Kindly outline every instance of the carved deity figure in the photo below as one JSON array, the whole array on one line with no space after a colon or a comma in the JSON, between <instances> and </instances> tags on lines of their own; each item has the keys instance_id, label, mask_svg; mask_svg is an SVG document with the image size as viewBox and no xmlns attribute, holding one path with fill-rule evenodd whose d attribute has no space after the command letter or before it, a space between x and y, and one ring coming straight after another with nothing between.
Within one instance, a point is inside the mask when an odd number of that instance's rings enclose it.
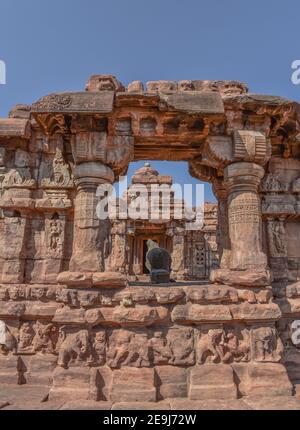
<instances>
[{"instance_id":1,"label":"carved deity figure","mask_svg":"<svg viewBox=\"0 0 300 430\"><path fill-rule=\"evenodd\" d=\"M107 365L112 368L117 368L121 366L142 367L150 366L148 342L147 334L139 333L135 333L119 330L114 332L110 337L109 344L109 348L107 354Z\"/></svg>"}]
</instances>

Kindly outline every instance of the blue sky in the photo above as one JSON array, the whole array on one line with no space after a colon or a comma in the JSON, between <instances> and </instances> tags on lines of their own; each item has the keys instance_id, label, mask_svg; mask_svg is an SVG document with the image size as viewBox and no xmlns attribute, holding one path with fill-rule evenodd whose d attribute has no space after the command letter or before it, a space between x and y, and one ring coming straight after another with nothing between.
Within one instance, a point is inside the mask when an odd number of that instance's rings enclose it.
<instances>
[{"instance_id":1,"label":"blue sky","mask_svg":"<svg viewBox=\"0 0 300 430\"><path fill-rule=\"evenodd\" d=\"M252 91L285 96L300 101L300 87L291 84L291 62L300 58L299 30L300 0L253 0L249 1L235 0L59 0L0 0L0 60L5 60L7 67L7 85L0 85L0 116L5 117L12 106L18 103L30 103L51 92L83 89L89 76L96 73L114 74L125 84L135 80L145 81L164 79L176 80L187 79L236 79L247 83ZM164 174L172 174L176 182L191 182L186 164L156 163L152 164ZM206 200L213 199L209 185L206 189ZM130 174L138 166L130 165Z\"/></svg>"}]
</instances>

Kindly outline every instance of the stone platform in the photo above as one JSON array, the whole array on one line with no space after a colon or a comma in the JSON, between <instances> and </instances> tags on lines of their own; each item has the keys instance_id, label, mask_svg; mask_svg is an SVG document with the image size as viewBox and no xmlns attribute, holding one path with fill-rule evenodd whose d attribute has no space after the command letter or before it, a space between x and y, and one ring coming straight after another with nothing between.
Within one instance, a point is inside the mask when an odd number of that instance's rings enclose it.
<instances>
[{"instance_id":1,"label":"stone platform","mask_svg":"<svg viewBox=\"0 0 300 430\"><path fill-rule=\"evenodd\" d=\"M46 401L45 392L45 388L7 385L3 384L0 388L0 410L4 411L15 410L97 410L132 410L166 411L195 410L288 410L300 410L300 397L284 397L278 398L258 397L254 397L232 400L206 400L196 401L184 399L168 399L158 402L115 402L101 401L97 402L90 400L65 401L54 400Z\"/></svg>"}]
</instances>

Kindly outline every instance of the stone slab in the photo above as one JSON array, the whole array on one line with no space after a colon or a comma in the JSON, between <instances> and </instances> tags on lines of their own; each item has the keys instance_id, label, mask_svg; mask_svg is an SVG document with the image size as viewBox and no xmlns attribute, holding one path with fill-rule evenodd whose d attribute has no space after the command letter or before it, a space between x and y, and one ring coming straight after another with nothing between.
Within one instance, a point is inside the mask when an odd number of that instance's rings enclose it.
<instances>
[{"instance_id":1,"label":"stone slab","mask_svg":"<svg viewBox=\"0 0 300 430\"><path fill-rule=\"evenodd\" d=\"M267 397L252 397L244 398L242 401L252 409L257 410L300 410L300 398L294 397L288 397L282 396L278 398L274 397Z\"/></svg>"},{"instance_id":2,"label":"stone slab","mask_svg":"<svg viewBox=\"0 0 300 430\"><path fill-rule=\"evenodd\" d=\"M282 364L276 363L250 363L248 367L249 388L247 391L248 396L257 397L261 396L263 398L267 396L270 397L285 397L292 396L293 389L285 368Z\"/></svg>"},{"instance_id":3,"label":"stone slab","mask_svg":"<svg viewBox=\"0 0 300 430\"><path fill-rule=\"evenodd\" d=\"M107 402L101 401L99 402L87 400L82 400L78 401L75 400L67 402L59 409L64 410L109 410L113 407L111 402Z\"/></svg>"},{"instance_id":4,"label":"stone slab","mask_svg":"<svg viewBox=\"0 0 300 430\"><path fill-rule=\"evenodd\" d=\"M171 410L185 411L192 410L198 411L203 410L251 410L252 408L242 400L233 399L227 400L204 400L200 401L200 400L195 401L187 399L171 399L170 402L171 406Z\"/></svg>"},{"instance_id":5,"label":"stone slab","mask_svg":"<svg viewBox=\"0 0 300 430\"><path fill-rule=\"evenodd\" d=\"M180 398L187 397L187 393L188 387L187 388L188 378L188 372L186 368L171 366L157 366L155 370L158 378L158 385L159 383L158 393L159 397L164 399L171 398Z\"/></svg>"},{"instance_id":6,"label":"stone slab","mask_svg":"<svg viewBox=\"0 0 300 430\"><path fill-rule=\"evenodd\" d=\"M215 92L192 92L186 91L170 94L164 94L160 93L160 97L164 100L169 107L179 111L189 112L193 113L214 114L224 114L224 105L221 97L219 93Z\"/></svg>"},{"instance_id":7,"label":"stone slab","mask_svg":"<svg viewBox=\"0 0 300 430\"><path fill-rule=\"evenodd\" d=\"M111 396L111 401L118 403L129 402L156 402L157 398L154 376L154 369L144 368L121 368L123 369L113 371L112 387Z\"/></svg>"},{"instance_id":8,"label":"stone slab","mask_svg":"<svg viewBox=\"0 0 300 430\"><path fill-rule=\"evenodd\" d=\"M192 369L190 375L189 398L191 400L206 400L211 399L216 400L237 399L237 387L234 381L234 375L231 366L219 364L220 365L212 365L208 364L202 366L196 367Z\"/></svg>"},{"instance_id":9,"label":"stone slab","mask_svg":"<svg viewBox=\"0 0 300 430\"><path fill-rule=\"evenodd\" d=\"M162 401L157 403L151 402L126 402L116 403L112 406L112 410L169 410L171 409L170 402L168 401Z\"/></svg>"},{"instance_id":10,"label":"stone slab","mask_svg":"<svg viewBox=\"0 0 300 430\"><path fill-rule=\"evenodd\" d=\"M12 405L17 403L21 403L30 401L37 404L42 403L46 400L49 392L49 387L45 386L26 385L8 384L4 384L0 383L0 402L8 402Z\"/></svg>"},{"instance_id":11,"label":"stone slab","mask_svg":"<svg viewBox=\"0 0 300 430\"><path fill-rule=\"evenodd\" d=\"M77 112L82 113L86 112L93 113L109 113L113 111L114 95L115 97L114 91L102 91L100 92L85 92L63 93L57 93L48 95L42 98L32 105L31 110L33 114L50 112L57 113L68 113Z\"/></svg>"}]
</instances>

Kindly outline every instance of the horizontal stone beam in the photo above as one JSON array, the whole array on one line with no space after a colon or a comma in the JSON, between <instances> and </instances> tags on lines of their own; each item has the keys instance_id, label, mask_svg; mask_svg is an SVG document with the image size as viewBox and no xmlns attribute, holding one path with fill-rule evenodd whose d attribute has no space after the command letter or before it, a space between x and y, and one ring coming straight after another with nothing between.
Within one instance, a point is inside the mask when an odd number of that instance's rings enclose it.
<instances>
[{"instance_id":1,"label":"horizontal stone beam","mask_svg":"<svg viewBox=\"0 0 300 430\"><path fill-rule=\"evenodd\" d=\"M14 118L2 119L1 117L0 122L0 138L10 138L19 137L25 139L30 139L31 135L31 126L29 121L25 119L18 119Z\"/></svg>"}]
</instances>

